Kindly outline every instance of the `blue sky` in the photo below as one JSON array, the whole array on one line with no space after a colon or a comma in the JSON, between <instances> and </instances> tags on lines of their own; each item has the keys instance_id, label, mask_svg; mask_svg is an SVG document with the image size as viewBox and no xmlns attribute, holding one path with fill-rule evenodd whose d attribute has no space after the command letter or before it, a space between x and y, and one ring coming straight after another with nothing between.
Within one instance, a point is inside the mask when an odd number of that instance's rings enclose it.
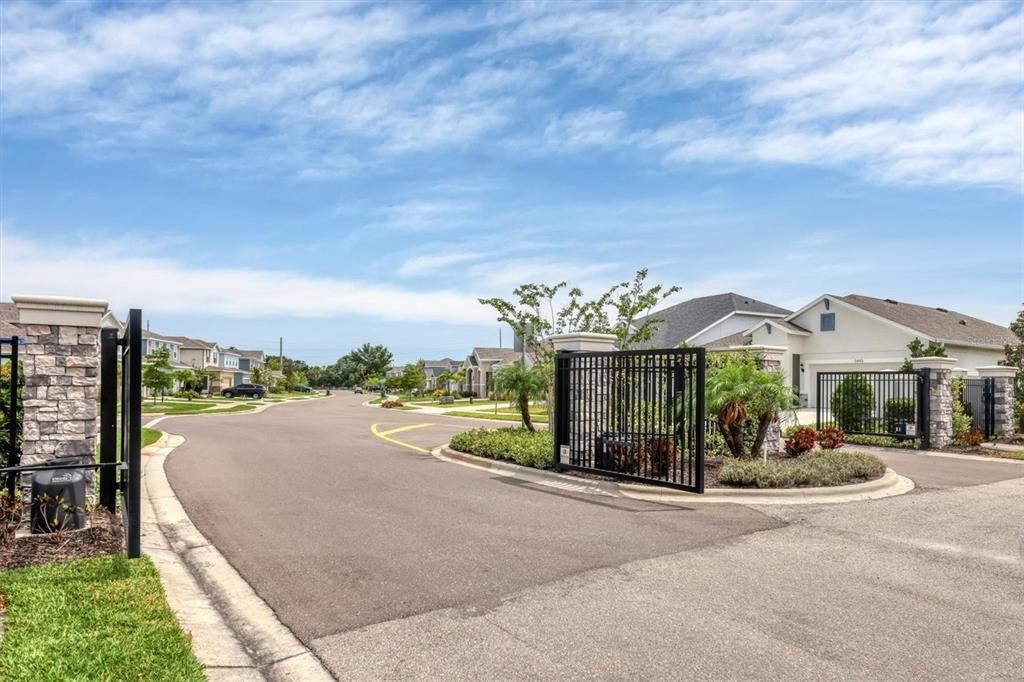
<instances>
[{"instance_id":1,"label":"blue sky","mask_svg":"<svg viewBox=\"0 0 1024 682\"><path fill-rule=\"evenodd\" d=\"M646 266L655 280L684 287L675 300L731 290L795 309L820 293L861 293L951 308L1003 323L1014 317L1024 296L1022 9L1021 3L744 4L463 4L366 3L38 4L4 2L0 18L0 294L47 293L106 298L118 310L140 305L154 330L270 349L284 335L287 354L320 363L331 361L366 340L388 344L400 360L466 354L473 345L498 345L498 326L476 297L508 294L519 282L568 280L592 294Z\"/></svg>"}]
</instances>

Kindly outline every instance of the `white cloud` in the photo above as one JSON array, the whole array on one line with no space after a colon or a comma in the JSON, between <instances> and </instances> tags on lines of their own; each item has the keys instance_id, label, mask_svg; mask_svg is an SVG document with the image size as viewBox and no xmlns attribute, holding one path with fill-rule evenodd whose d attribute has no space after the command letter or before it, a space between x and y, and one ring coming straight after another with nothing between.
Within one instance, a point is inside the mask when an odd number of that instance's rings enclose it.
<instances>
[{"instance_id":1,"label":"white cloud","mask_svg":"<svg viewBox=\"0 0 1024 682\"><path fill-rule=\"evenodd\" d=\"M481 259L481 254L473 252L460 252L440 251L440 252L416 256L405 260L398 270L398 274L403 277L418 276L431 273L452 266Z\"/></svg>"},{"instance_id":2,"label":"white cloud","mask_svg":"<svg viewBox=\"0 0 1024 682\"><path fill-rule=\"evenodd\" d=\"M397 321L469 324L490 324L493 317L472 295L440 288L435 290L407 289L386 283L314 276L283 270L201 267L189 264L186 258L153 255L123 241L69 247L8 234L0 242L0 298L8 298L13 294L69 295L107 299L118 313L134 305L155 313L216 317L264 317L277 315L312 318L354 315Z\"/></svg>"},{"instance_id":3,"label":"white cloud","mask_svg":"<svg viewBox=\"0 0 1024 682\"><path fill-rule=\"evenodd\" d=\"M147 5L35 4L4 2L0 81L6 134L23 131L65 134L91 153L176 152L210 165L285 166L304 178L327 179L350 175L359 167L385 165L387 157L445 150L595 154L623 148L656 162L796 163L844 169L879 182L899 184L971 184L1019 188L1024 138L1020 124L1024 20L1020 3L821 3L767 2L615 4L565 3L433 8L410 4L312 3Z\"/></svg>"}]
</instances>

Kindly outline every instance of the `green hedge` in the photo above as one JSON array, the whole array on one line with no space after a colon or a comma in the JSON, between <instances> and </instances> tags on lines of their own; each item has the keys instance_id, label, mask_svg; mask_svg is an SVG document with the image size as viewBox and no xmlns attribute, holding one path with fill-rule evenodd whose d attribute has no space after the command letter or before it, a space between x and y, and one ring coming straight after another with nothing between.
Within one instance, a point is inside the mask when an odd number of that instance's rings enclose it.
<instances>
[{"instance_id":1,"label":"green hedge","mask_svg":"<svg viewBox=\"0 0 1024 682\"><path fill-rule=\"evenodd\" d=\"M729 486L763 488L818 487L833 486L877 478L885 472L885 465L873 455L843 450L828 450L811 452L789 460L772 460L766 464L759 460L728 459L722 466L719 477L720 482Z\"/></svg>"},{"instance_id":2,"label":"green hedge","mask_svg":"<svg viewBox=\"0 0 1024 682\"><path fill-rule=\"evenodd\" d=\"M548 468L552 467L554 442L552 433L547 431L531 432L524 428L503 428L495 430L479 429L457 434L451 438L450 446L458 451L490 458L511 460L521 465L539 468Z\"/></svg>"}]
</instances>

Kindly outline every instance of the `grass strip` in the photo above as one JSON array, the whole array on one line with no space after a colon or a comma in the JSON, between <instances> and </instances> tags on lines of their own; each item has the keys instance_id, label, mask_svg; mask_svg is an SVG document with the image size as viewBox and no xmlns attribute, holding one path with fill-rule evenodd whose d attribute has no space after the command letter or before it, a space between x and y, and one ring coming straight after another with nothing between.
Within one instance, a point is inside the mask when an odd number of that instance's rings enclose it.
<instances>
[{"instance_id":1,"label":"grass strip","mask_svg":"<svg viewBox=\"0 0 1024 682\"><path fill-rule=\"evenodd\" d=\"M502 421L521 422L521 416L517 413L513 414L501 412L497 413L486 411L479 412L475 411L463 411L455 410L442 413L443 416L467 417ZM546 414L542 413L531 413L531 420L536 423L547 423L548 419Z\"/></svg>"},{"instance_id":2,"label":"grass strip","mask_svg":"<svg viewBox=\"0 0 1024 682\"><path fill-rule=\"evenodd\" d=\"M0 573L0 591L7 605L3 645L0 651L0 679L5 681L70 680L162 680L203 681L203 671L167 604L157 572L147 557L128 561L123 555L49 564Z\"/></svg>"}]
</instances>

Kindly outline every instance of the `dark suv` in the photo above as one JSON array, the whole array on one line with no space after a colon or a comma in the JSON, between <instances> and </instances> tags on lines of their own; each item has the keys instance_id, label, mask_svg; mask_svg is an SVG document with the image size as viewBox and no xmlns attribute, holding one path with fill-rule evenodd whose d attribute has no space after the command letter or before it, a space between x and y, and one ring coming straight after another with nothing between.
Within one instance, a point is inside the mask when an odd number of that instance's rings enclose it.
<instances>
[{"instance_id":1,"label":"dark suv","mask_svg":"<svg viewBox=\"0 0 1024 682\"><path fill-rule=\"evenodd\" d=\"M246 396L261 399L266 396L267 390L265 386L256 384L240 384L224 389L221 396L228 398L232 398L236 396Z\"/></svg>"}]
</instances>

